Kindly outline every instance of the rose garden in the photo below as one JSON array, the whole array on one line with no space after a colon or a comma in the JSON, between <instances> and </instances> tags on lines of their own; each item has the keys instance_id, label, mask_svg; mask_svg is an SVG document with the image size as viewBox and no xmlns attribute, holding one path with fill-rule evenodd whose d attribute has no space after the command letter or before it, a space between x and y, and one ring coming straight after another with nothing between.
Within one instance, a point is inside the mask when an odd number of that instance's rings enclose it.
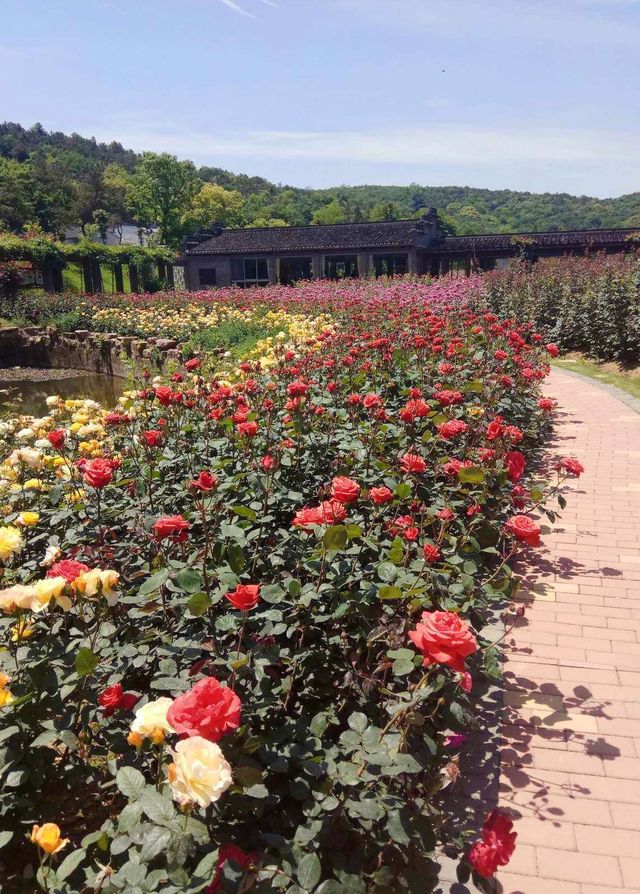
<instances>
[{"instance_id":1,"label":"rose garden","mask_svg":"<svg viewBox=\"0 0 640 894\"><path fill-rule=\"evenodd\" d=\"M515 561L536 551L566 504L562 489L584 469L574 456L548 457L557 404L545 389L545 378L561 349L591 350L602 359L631 359L640 349L637 260L572 261L465 280L426 281L406 279L142 296L52 296L33 301L39 323L127 336L176 338L182 353L159 373L152 360L132 364L130 381L115 407L51 395L40 418L14 411L0 420L0 749L3 768L0 844L10 892L262 892L372 894L430 890L442 853L457 854L460 879L488 892L518 847L511 817L496 805L467 802L458 789L475 731L486 722L477 696L500 683L502 640L522 612Z\"/></svg>"}]
</instances>

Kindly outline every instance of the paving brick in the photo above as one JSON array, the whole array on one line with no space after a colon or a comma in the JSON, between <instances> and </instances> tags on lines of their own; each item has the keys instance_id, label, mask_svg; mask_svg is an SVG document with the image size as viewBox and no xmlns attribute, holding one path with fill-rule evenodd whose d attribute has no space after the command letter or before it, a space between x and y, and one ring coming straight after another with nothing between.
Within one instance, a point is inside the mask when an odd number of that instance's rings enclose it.
<instances>
[{"instance_id":1,"label":"paving brick","mask_svg":"<svg viewBox=\"0 0 640 894\"><path fill-rule=\"evenodd\" d=\"M537 858L538 872L541 877L566 881L582 883L609 884L622 886L622 875L619 860L615 857L597 854L578 853L543 847L538 847L537 852Z\"/></svg>"},{"instance_id":2,"label":"paving brick","mask_svg":"<svg viewBox=\"0 0 640 894\"><path fill-rule=\"evenodd\" d=\"M504 726L502 731L499 803L514 816L519 839L514 862L498 875L502 894L640 894L640 449L640 418L610 394L554 370L548 388L563 411L557 422L558 441L551 453L576 455L587 468L582 478L567 484L567 507L537 554L531 554L518 570L525 580L519 597L526 605L525 620L510 633L505 665Z\"/></svg>"}]
</instances>

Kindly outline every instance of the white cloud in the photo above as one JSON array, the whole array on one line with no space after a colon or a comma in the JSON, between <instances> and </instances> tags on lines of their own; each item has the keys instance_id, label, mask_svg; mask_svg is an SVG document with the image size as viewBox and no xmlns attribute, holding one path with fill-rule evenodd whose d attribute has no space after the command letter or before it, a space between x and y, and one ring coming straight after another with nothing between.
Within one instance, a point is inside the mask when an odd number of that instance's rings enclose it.
<instances>
[{"instance_id":1,"label":"white cloud","mask_svg":"<svg viewBox=\"0 0 640 894\"><path fill-rule=\"evenodd\" d=\"M246 10L235 2L235 0L218 0L225 6L237 13L246 17L255 18L254 14Z\"/></svg>"},{"instance_id":2,"label":"white cloud","mask_svg":"<svg viewBox=\"0 0 640 894\"><path fill-rule=\"evenodd\" d=\"M626 162L640 155L640 132L575 129L516 127L483 127L440 124L427 128L340 132L306 132L258 130L244 133L209 133L190 130L165 132L155 129L119 133L119 139L127 145L172 151L187 157L215 157L219 155L253 158L305 159L320 161L344 161L402 165L419 164L441 165L462 164L483 167L500 163L558 163L595 164L611 161Z\"/></svg>"}]
</instances>

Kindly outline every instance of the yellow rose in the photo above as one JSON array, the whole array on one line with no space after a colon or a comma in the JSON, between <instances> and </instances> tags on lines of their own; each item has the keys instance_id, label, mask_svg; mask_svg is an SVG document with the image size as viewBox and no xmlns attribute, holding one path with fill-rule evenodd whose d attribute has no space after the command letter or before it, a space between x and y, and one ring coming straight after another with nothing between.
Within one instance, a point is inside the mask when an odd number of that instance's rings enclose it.
<instances>
[{"instance_id":1,"label":"yellow rose","mask_svg":"<svg viewBox=\"0 0 640 894\"><path fill-rule=\"evenodd\" d=\"M92 598L100 593L104 596L110 606L116 603L119 592L116 588L119 580L119 574L113 570L94 569L83 573L74 582L74 586L88 598Z\"/></svg>"},{"instance_id":2,"label":"yellow rose","mask_svg":"<svg viewBox=\"0 0 640 894\"><path fill-rule=\"evenodd\" d=\"M0 560L6 561L19 552L24 547L24 541L20 532L15 526L10 525L8 526L0 527Z\"/></svg>"},{"instance_id":3,"label":"yellow rose","mask_svg":"<svg viewBox=\"0 0 640 894\"><path fill-rule=\"evenodd\" d=\"M31 834L31 841L48 854L56 853L68 844L69 839L61 839L61 829L54 823L46 823L42 826L34 825Z\"/></svg>"},{"instance_id":4,"label":"yellow rose","mask_svg":"<svg viewBox=\"0 0 640 894\"><path fill-rule=\"evenodd\" d=\"M150 738L158 745L163 741L165 734L175 732L167 719L167 713L172 704L172 699L167 697L161 697L153 701L149 702L137 709L131 727L131 733L137 734L143 737Z\"/></svg>"},{"instance_id":5,"label":"yellow rose","mask_svg":"<svg viewBox=\"0 0 640 894\"><path fill-rule=\"evenodd\" d=\"M72 604L70 598L63 593L67 586L67 582L65 578L61 576L56 576L38 581L32 585L34 593L30 608L34 613L38 613L49 607L52 598L65 611L69 610Z\"/></svg>"},{"instance_id":6,"label":"yellow rose","mask_svg":"<svg viewBox=\"0 0 640 894\"><path fill-rule=\"evenodd\" d=\"M19 609L29 609L34 595L34 591L33 587L16 584L11 587L0 590L0 610L8 613L12 613Z\"/></svg>"},{"instance_id":7,"label":"yellow rose","mask_svg":"<svg viewBox=\"0 0 640 894\"><path fill-rule=\"evenodd\" d=\"M40 516L38 512L25 511L20 513L19 518L19 523L24 526L29 527L36 525L39 521Z\"/></svg>"},{"instance_id":8,"label":"yellow rose","mask_svg":"<svg viewBox=\"0 0 640 894\"><path fill-rule=\"evenodd\" d=\"M41 490L43 489L43 485L41 481L36 478L27 480L24 484L24 489Z\"/></svg>"},{"instance_id":9,"label":"yellow rose","mask_svg":"<svg viewBox=\"0 0 640 894\"><path fill-rule=\"evenodd\" d=\"M23 618L16 624L10 628L11 638L11 642L17 643L32 636L34 632L34 628Z\"/></svg>"},{"instance_id":10,"label":"yellow rose","mask_svg":"<svg viewBox=\"0 0 640 894\"><path fill-rule=\"evenodd\" d=\"M6 688L2 688L0 691L0 708L2 708L11 705L15 699L10 691Z\"/></svg>"},{"instance_id":11,"label":"yellow rose","mask_svg":"<svg viewBox=\"0 0 640 894\"><path fill-rule=\"evenodd\" d=\"M232 771L219 746L199 736L195 736L179 741L173 753L174 763L169 766L168 775L174 798L181 805L195 803L204 808L217 801L232 783Z\"/></svg>"}]
</instances>

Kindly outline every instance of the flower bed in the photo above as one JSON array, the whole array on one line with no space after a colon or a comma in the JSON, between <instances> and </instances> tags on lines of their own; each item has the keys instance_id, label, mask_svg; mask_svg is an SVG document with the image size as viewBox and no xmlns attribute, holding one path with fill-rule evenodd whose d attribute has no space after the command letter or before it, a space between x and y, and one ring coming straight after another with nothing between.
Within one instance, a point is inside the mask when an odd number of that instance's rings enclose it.
<instances>
[{"instance_id":1,"label":"flower bed","mask_svg":"<svg viewBox=\"0 0 640 894\"><path fill-rule=\"evenodd\" d=\"M548 355L540 337L464 307L457 284L430 290L421 284L364 284L220 295L218 300L264 313L316 312L310 326L270 341L267 356L211 372L197 357L166 381L147 379L108 413L92 402L50 400L49 416L4 423L0 472L3 670L0 746L4 767L1 846L16 890L38 854L37 883L50 891L272 891L363 892L424 891L438 844L452 844L469 860L478 883L508 861L515 840L507 818L493 812L482 829L454 826L440 794L458 773L458 749L476 720L474 689L481 677L498 675L498 652L481 633L492 608L506 606L517 585L508 562L519 546L539 544L540 525L529 512L542 506L550 492L545 483L526 481L528 459L545 435L553 402L539 397ZM569 462L559 476L580 471Z\"/></svg>"}]
</instances>

